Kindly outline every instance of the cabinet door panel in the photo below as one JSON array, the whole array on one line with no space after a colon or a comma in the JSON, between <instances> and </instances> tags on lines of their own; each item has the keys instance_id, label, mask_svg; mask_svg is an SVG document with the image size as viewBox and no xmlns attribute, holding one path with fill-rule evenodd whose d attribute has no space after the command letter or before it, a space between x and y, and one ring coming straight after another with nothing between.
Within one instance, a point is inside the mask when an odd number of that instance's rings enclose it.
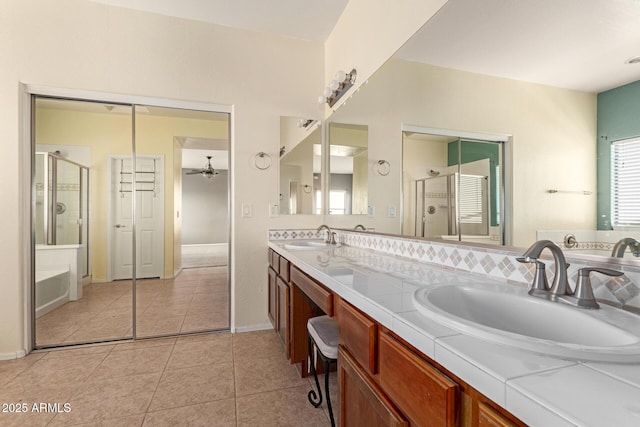
<instances>
[{"instance_id":1,"label":"cabinet door panel","mask_svg":"<svg viewBox=\"0 0 640 427\"><path fill-rule=\"evenodd\" d=\"M341 299L337 305L339 326L340 326L340 343L344 346L360 365L368 370L370 374L375 374L377 370L376 362L377 350L377 324L348 303Z\"/></svg>"},{"instance_id":2,"label":"cabinet door panel","mask_svg":"<svg viewBox=\"0 0 640 427\"><path fill-rule=\"evenodd\" d=\"M406 419L397 410L380 389L344 348L340 345L338 353L339 379L341 396L340 411L340 425L344 427L359 427L363 426L374 427L392 426L397 427L408 426Z\"/></svg>"},{"instance_id":3,"label":"cabinet door panel","mask_svg":"<svg viewBox=\"0 0 640 427\"><path fill-rule=\"evenodd\" d=\"M459 389L458 385L424 360L386 333L380 333L379 340L379 371L380 385L391 399L407 417L413 425L422 426L455 426L458 420L457 402Z\"/></svg>"},{"instance_id":4,"label":"cabinet door panel","mask_svg":"<svg viewBox=\"0 0 640 427\"><path fill-rule=\"evenodd\" d=\"M277 331L277 324L276 320L278 316L277 309L277 285L276 280L277 274L273 268L269 267L268 270L268 316L275 330Z\"/></svg>"},{"instance_id":5,"label":"cabinet door panel","mask_svg":"<svg viewBox=\"0 0 640 427\"><path fill-rule=\"evenodd\" d=\"M290 303L289 286L279 275L277 278L277 292L278 296L277 299L278 303L277 331L284 346L287 359L290 359L290 337L289 333L290 317Z\"/></svg>"}]
</instances>

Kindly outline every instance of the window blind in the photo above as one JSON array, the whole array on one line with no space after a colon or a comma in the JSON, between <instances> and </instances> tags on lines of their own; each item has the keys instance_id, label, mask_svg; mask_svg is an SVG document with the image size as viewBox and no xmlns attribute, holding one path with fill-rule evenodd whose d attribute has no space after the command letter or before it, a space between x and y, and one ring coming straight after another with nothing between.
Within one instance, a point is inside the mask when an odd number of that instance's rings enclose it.
<instances>
[{"instance_id":1,"label":"window blind","mask_svg":"<svg viewBox=\"0 0 640 427\"><path fill-rule=\"evenodd\" d=\"M484 193L484 177L461 175L459 183L460 195L459 202L460 222L468 224L483 224Z\"/></svg>"},{"instance_id":2,"label":"window blind","mask_svg":"<svg viewBox=\"0 0 640 427\"><path fill-rule=\"evenodd\" d=\"M613 142L611 146L611 172L612 222L614 226L640 226L640 193L640 138L636 138Z\"/></svg>"}]
</instances>

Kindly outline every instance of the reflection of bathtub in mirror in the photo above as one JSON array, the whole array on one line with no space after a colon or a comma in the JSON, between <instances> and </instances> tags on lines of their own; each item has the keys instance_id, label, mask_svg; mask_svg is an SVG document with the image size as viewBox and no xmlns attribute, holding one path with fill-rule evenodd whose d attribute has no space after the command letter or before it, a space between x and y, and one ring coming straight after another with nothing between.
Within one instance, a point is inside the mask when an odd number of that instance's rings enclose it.
<instances>
[{"instance_id":1,"label":"reflection of bathtub in mirror","mask_svg":"<svg viewBox=\"0 0 640 427\"><path fill-rule=\"evenodd\" d=\"M551 230L537 231L537 240L543 240L548 239L557 243L563 250L567 254L578 254L595 255L607 257L611 257L616 243L626 238L630 237L640 241L640 231L616 230L604 231L606 230L566 230ZM567 247L564 243L565 237L569 234L574 235L577 243L573 248ZM625 259L638 259L628 247L623 254Z\"/></svg>"},{"instance_id":2,"label":"reflection of bathtub in mirror","mask_svg":"<svg viewBox=\"0 0 640 427\"><path fill-rule=\"evenodd\" d=\"M69 274L69 268L64 269L61 265L61 268L56 270L48 270L36 271L35 276L35 291L36 319L63 305L69 301L69 289L70 285Z\"/></svg>"},{"instance_id":3,"label":"reflection of bathtub in mirror","mask_svg":"<svg viewBox=\"0 0 640 427\"><path fill-rule=\"evenodd\" d=\"M36 303L36 317L39 317L67 302L81 299L83 294L82 271L82 250L84 245L74 244L70 245L36 245L35 297Z\"/></svg>"}]
</instances>

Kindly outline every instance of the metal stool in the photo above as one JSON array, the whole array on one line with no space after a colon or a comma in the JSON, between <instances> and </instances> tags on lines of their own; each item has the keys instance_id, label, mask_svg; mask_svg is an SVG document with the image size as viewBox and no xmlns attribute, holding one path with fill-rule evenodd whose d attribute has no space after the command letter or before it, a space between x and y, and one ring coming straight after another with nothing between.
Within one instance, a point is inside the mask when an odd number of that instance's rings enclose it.
<instances>
[{"instance_id":1,"label":"metal stool","mask_svg":"<svg viewBox=\"0 0 640 427\"><path fill-rule=\"evenodd\" d=\"M332 427L335 426L329 391L329 376L330 366L337 363L337 358L339 335L337 322L327 315L310 318L307 323L307 327L309 335L308 346L309 355L311 359L310 364L317 388L317 393L313 389L308 392L308 401L316 408L320 406L322 402L322 394L317 376L315 359L319 356L324 361L325 383L325 393L329 415Z\"/></svg>"}]
</instances>

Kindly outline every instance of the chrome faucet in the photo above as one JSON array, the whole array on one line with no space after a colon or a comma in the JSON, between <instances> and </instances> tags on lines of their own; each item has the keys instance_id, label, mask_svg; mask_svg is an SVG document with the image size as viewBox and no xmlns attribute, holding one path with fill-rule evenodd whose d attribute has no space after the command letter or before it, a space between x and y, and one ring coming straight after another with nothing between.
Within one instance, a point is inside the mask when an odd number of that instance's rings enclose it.
<instances>
[{"instance_id":1,"label":"chrome faucet","mask_svg":"<svg viewBox=\"0 0 640 427\"><path fill-rule=\"evenodd\" d=\"M354 231L366 231L366 229L362 224L358 224L354 227Z\"/></svg>"},{"instance_id":2,"label":"chrome faucet","mask_svg":"<svg viewBox=\"0 0 640 427\"><path fill-rule=\"evenodd\" d=\"M612 253L611 257L624 258L624 253L628 246L631 250L632 254L636 257L640 257L640 242L634 238L628 237L620 240L615 244Z\"/></svg>"},{"instance_id":3,"label":"chrome faucet","mask_svg":"<svg viewBox=\"0 0 640 427\"><path fill-rule=\"evenodd\" d=\"M555 266L555 271L553 281L551 287L544 296L554 301L566 295L571 295L572 293L568 283L567 270L568 265L560 247L550 240L541 240L536 242L523 254L523 258L519 258L518 261L528 263L537 262L539 257L544 249L549 249L553 255ZM543 296L539 292L536 296ZM536 272L539 273L539 264ZM530 292L531 295L535 294Z\"/></svg>"},{"instance_id":4,"label":"chrome faucet","mask_svg":"<svg viewBox=\"0 0 640 427\"><path fill-rule=\"evenodd\" d=\"M325 239L324 242L328 244L336 244L336 240L335 239L336 233L332 231L330 227L324 224L320 226L317 229L318 232L324 229L324 230L328 231Z\"/></svg>"},{"instance_id":5,"label":"chrome faucet","mask_svg":"<svg viewBox=\"0 0 640 427\"><path fill-rule=\"evenodd\" d=\"M597 309L599 306L594 296L590 280L590 272L596 272L611 276L619 276L624 273L618 271L604 268L585 267L578 270L578 278L574 292L570 289L567 274L568 265L561 249L554 242L547 240L542 240L534 243L523 255L524 256L516 259L521 263L536 263L536 273L529 294L534 296L564 303L580 308ZM544 263L537 260L544 249L549 249L554 257L555 267L555 273L551 288L547 283Z\"/></svg>"}]
</instances>

